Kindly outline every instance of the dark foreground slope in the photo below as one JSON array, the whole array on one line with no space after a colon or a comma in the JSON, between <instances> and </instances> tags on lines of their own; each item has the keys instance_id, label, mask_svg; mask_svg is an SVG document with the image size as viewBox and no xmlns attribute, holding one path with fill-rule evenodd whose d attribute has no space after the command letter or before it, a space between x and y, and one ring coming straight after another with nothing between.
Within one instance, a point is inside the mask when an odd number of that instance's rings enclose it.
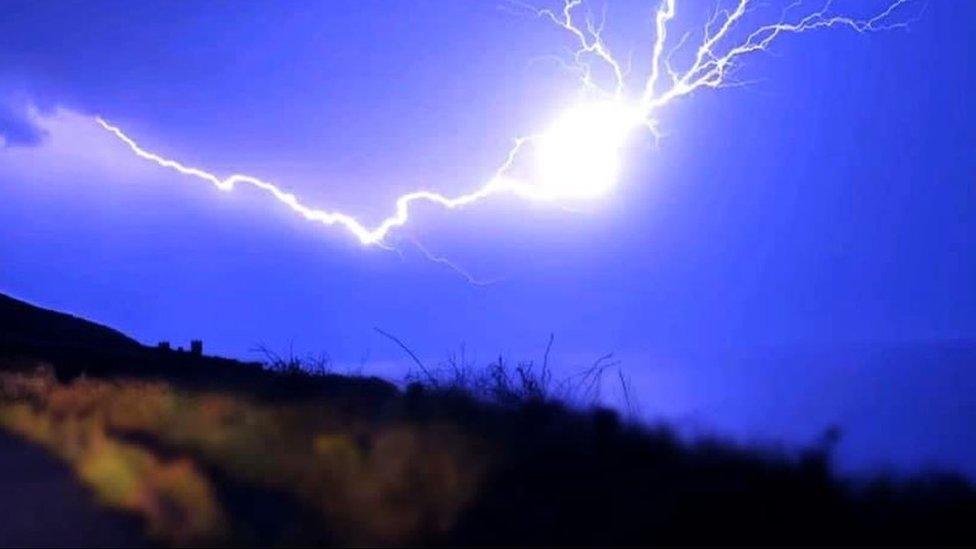
<instances>
[{"instance_id":1,"label":"dark foreground slope","mask_svg":"<svg viewBox=\"0 0 976 549\"><path fill-rule=\"evenodd\" d=\"M306 374L296 370L273 372L256 365L145 348L114 336L110 343L90 344L77 340L42 340L40 333L79 333L96 327L63 327L51 332L42 320L35 334L23 337L25 323L19 325L21 343L7 336L0 358L0 426L60 457L100 503L137 517L153 540L174 544L653 544L974 544L976 535L969 525L976 509L976 495L969 483L948 474L905 480L875 479L841 480L831 471L828 446L775 454L713 441L682 442L666 428L632 425L608 410L575 411L547 397L531 367L494 364L474 383L427 376L402 392L381 380Z\"/></svg>"},{"instance_id":2,"label":"dark foreground slope","mask_svg":"<svg viewBox=\"0 0 976 549\"><path fill-rule=\"evenodd\" d=\"M40 448L27 444L4 433L0 433L0 506L0 547L77 547L82 546L115 547L146 546L147 542L138 521L133 517L127 517L117 512L97 506L86 489L74 477L70 468Z\"/></svg>"}]
</instances>

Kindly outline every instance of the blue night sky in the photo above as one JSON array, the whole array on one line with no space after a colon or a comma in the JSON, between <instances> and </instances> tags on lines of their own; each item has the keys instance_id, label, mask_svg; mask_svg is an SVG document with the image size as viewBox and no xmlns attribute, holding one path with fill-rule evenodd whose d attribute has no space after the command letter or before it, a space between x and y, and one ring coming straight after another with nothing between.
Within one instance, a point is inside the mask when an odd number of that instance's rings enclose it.
<instances>
[{"instance_id":1,"label":"blue night sky","mask_svg":"<svg viewBox=\"0 0 976 549\"><path fill-rule=\"evenodd\" d=\"M976 396L976 110L973 105L976 1L928 0L908 28L863 35L838 29L782 38L770 52L747 57L736 76L747 86L697 92L660 111L662 140L644 135L629 145L617 189L571 209L500 195L458 212L421 204L404 230L402 254L362 246L344 230L309 223L252 188L228 193L138 159L94 122L96 114L118 125L150 150L225 175L241 171L274 181L313 205L346 211L374 223L389 214L398 195L423 187L455 195L482 185L503 160L514 138L545 126L574 95L578 82L552 56L567 58L571 43L564 32L515 4L501 2L71 2L3 1L0 10L0 292L110 324L149 344L203 338L209 352L251 359L258 343L287 353L327 352L340 366L398 375L407 365L400 350L372 330L375 325L397 335L432 363L464 344L481 364L498 355L539 359L551 331L556 336L552 360L567 374L612 350L632 377L646 416L749 440L810 441L831 422L846 428L840 456L849 467L947 465L976 474ZM637 66L650 48L653 3L626 0L609 3L605 35L610 46ZM680 4L679 28L701 28L715 3L693 0ZM475 287L446 266L426 259L408 238L493 284ZM837 11L869 14L884 1L836 0ZM754 15L779 17L775 2Z\"/></svg>"}]
</instances>

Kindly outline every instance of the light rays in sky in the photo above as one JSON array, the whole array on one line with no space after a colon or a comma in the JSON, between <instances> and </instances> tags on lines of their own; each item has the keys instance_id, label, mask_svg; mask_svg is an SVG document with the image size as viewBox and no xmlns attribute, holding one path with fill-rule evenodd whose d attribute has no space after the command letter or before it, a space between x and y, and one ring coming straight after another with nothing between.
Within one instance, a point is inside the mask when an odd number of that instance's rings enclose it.
<instances>
[{"instance_id":1,"label":"light rays in sky","mask_svg":"<svg viewBox=\"0 0 976 549\"><path fill-rule=\"evenodd\" d=\"M754 0L738 0L727 9L717 8L707 23L690 60L682 69L672 62L675 52L687 50L690 33L674 39L668 34L678 9L678 0L662 0L653 13L654 37L648 49L649 69L641 87L635 90L628 87L629 71L611 52L603 37L603 23L596 24L586 11L582 0L567 0L560 10L528 8L566 31L576 44L571 66L580 73L580 99L541 132L517 138L494 174L481 186L465 194L451 196L424 189L399 196L392 214L375 225L368 225L350 214L311 206L278 184L242 173L222 177L201 168L189 166L143 148L123 130L98 116L96 122L123 142L135 155L181 174L208 182L221 191L232 191L240 185L254 186L307 220L348 230L361 244L387 247L390 233L408 223L414 202L434 203L448 209L460 209L499 193L510 193L528 200L564 202L595 198L613 190L620 169L623 146L640 129L657 136L657 111L697 90L731 85L729 76L741 57L765 50L780 36L839 26L861 33L907 26L907 21L897 19L902 7L913 0L892 0L884 9L863 20L831 13L831 1L812 13L793 15L803 9L800 0L789 5L776 22L742 30ZM531 163L525 174L514 174L516 164L525 156ZM433 255L417 243L424 255L458 270L455 265Z\"/></svg>"}]
</instances>

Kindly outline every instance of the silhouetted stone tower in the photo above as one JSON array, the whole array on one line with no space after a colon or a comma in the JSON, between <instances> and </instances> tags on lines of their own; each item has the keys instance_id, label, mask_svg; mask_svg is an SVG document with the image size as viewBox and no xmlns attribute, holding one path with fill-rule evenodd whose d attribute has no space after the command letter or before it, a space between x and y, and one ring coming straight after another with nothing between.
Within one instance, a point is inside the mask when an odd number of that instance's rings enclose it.
<instances>
[{"instance_id":1,"label":"silhouetted stone tower","mask_svg":"<svg viewBox=\"0 0 976 549\"><path fill-rule=\"evenodd\" d=\"M195 356L202 356L203 350L203 342L200 340L192 340L190 343L190 353Z\"/></svg>"}]
</instances>

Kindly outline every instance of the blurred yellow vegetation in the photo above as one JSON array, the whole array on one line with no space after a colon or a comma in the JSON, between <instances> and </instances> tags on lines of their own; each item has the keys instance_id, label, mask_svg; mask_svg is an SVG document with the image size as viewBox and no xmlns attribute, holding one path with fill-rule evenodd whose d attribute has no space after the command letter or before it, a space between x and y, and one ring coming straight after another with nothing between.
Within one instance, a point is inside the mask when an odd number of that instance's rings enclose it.
<instances>
[{"instance_id":1,"label":"blurred yellow vegetation","mask_svg":"<svg viewBox=\"0 0 976 549\"><path fill-rule=\"evenodd\" d=\"M224 542L237 526L223 504L214 471L234 481L289 494L307 510L320 516L334 541L349 544L403 544L431 540L448 531L477 490L488 464L487 446L445 422L410 422L392 412L387 419L359 417L342 405L321 399L292 402L263 401L241 395L180 390L160 381L81 379L59 383L50 367L42 366L0 372L0 426L53 451L66 461L104 504L141 515L154 539L173 544Z\"/></svg>"}]
</instances>

